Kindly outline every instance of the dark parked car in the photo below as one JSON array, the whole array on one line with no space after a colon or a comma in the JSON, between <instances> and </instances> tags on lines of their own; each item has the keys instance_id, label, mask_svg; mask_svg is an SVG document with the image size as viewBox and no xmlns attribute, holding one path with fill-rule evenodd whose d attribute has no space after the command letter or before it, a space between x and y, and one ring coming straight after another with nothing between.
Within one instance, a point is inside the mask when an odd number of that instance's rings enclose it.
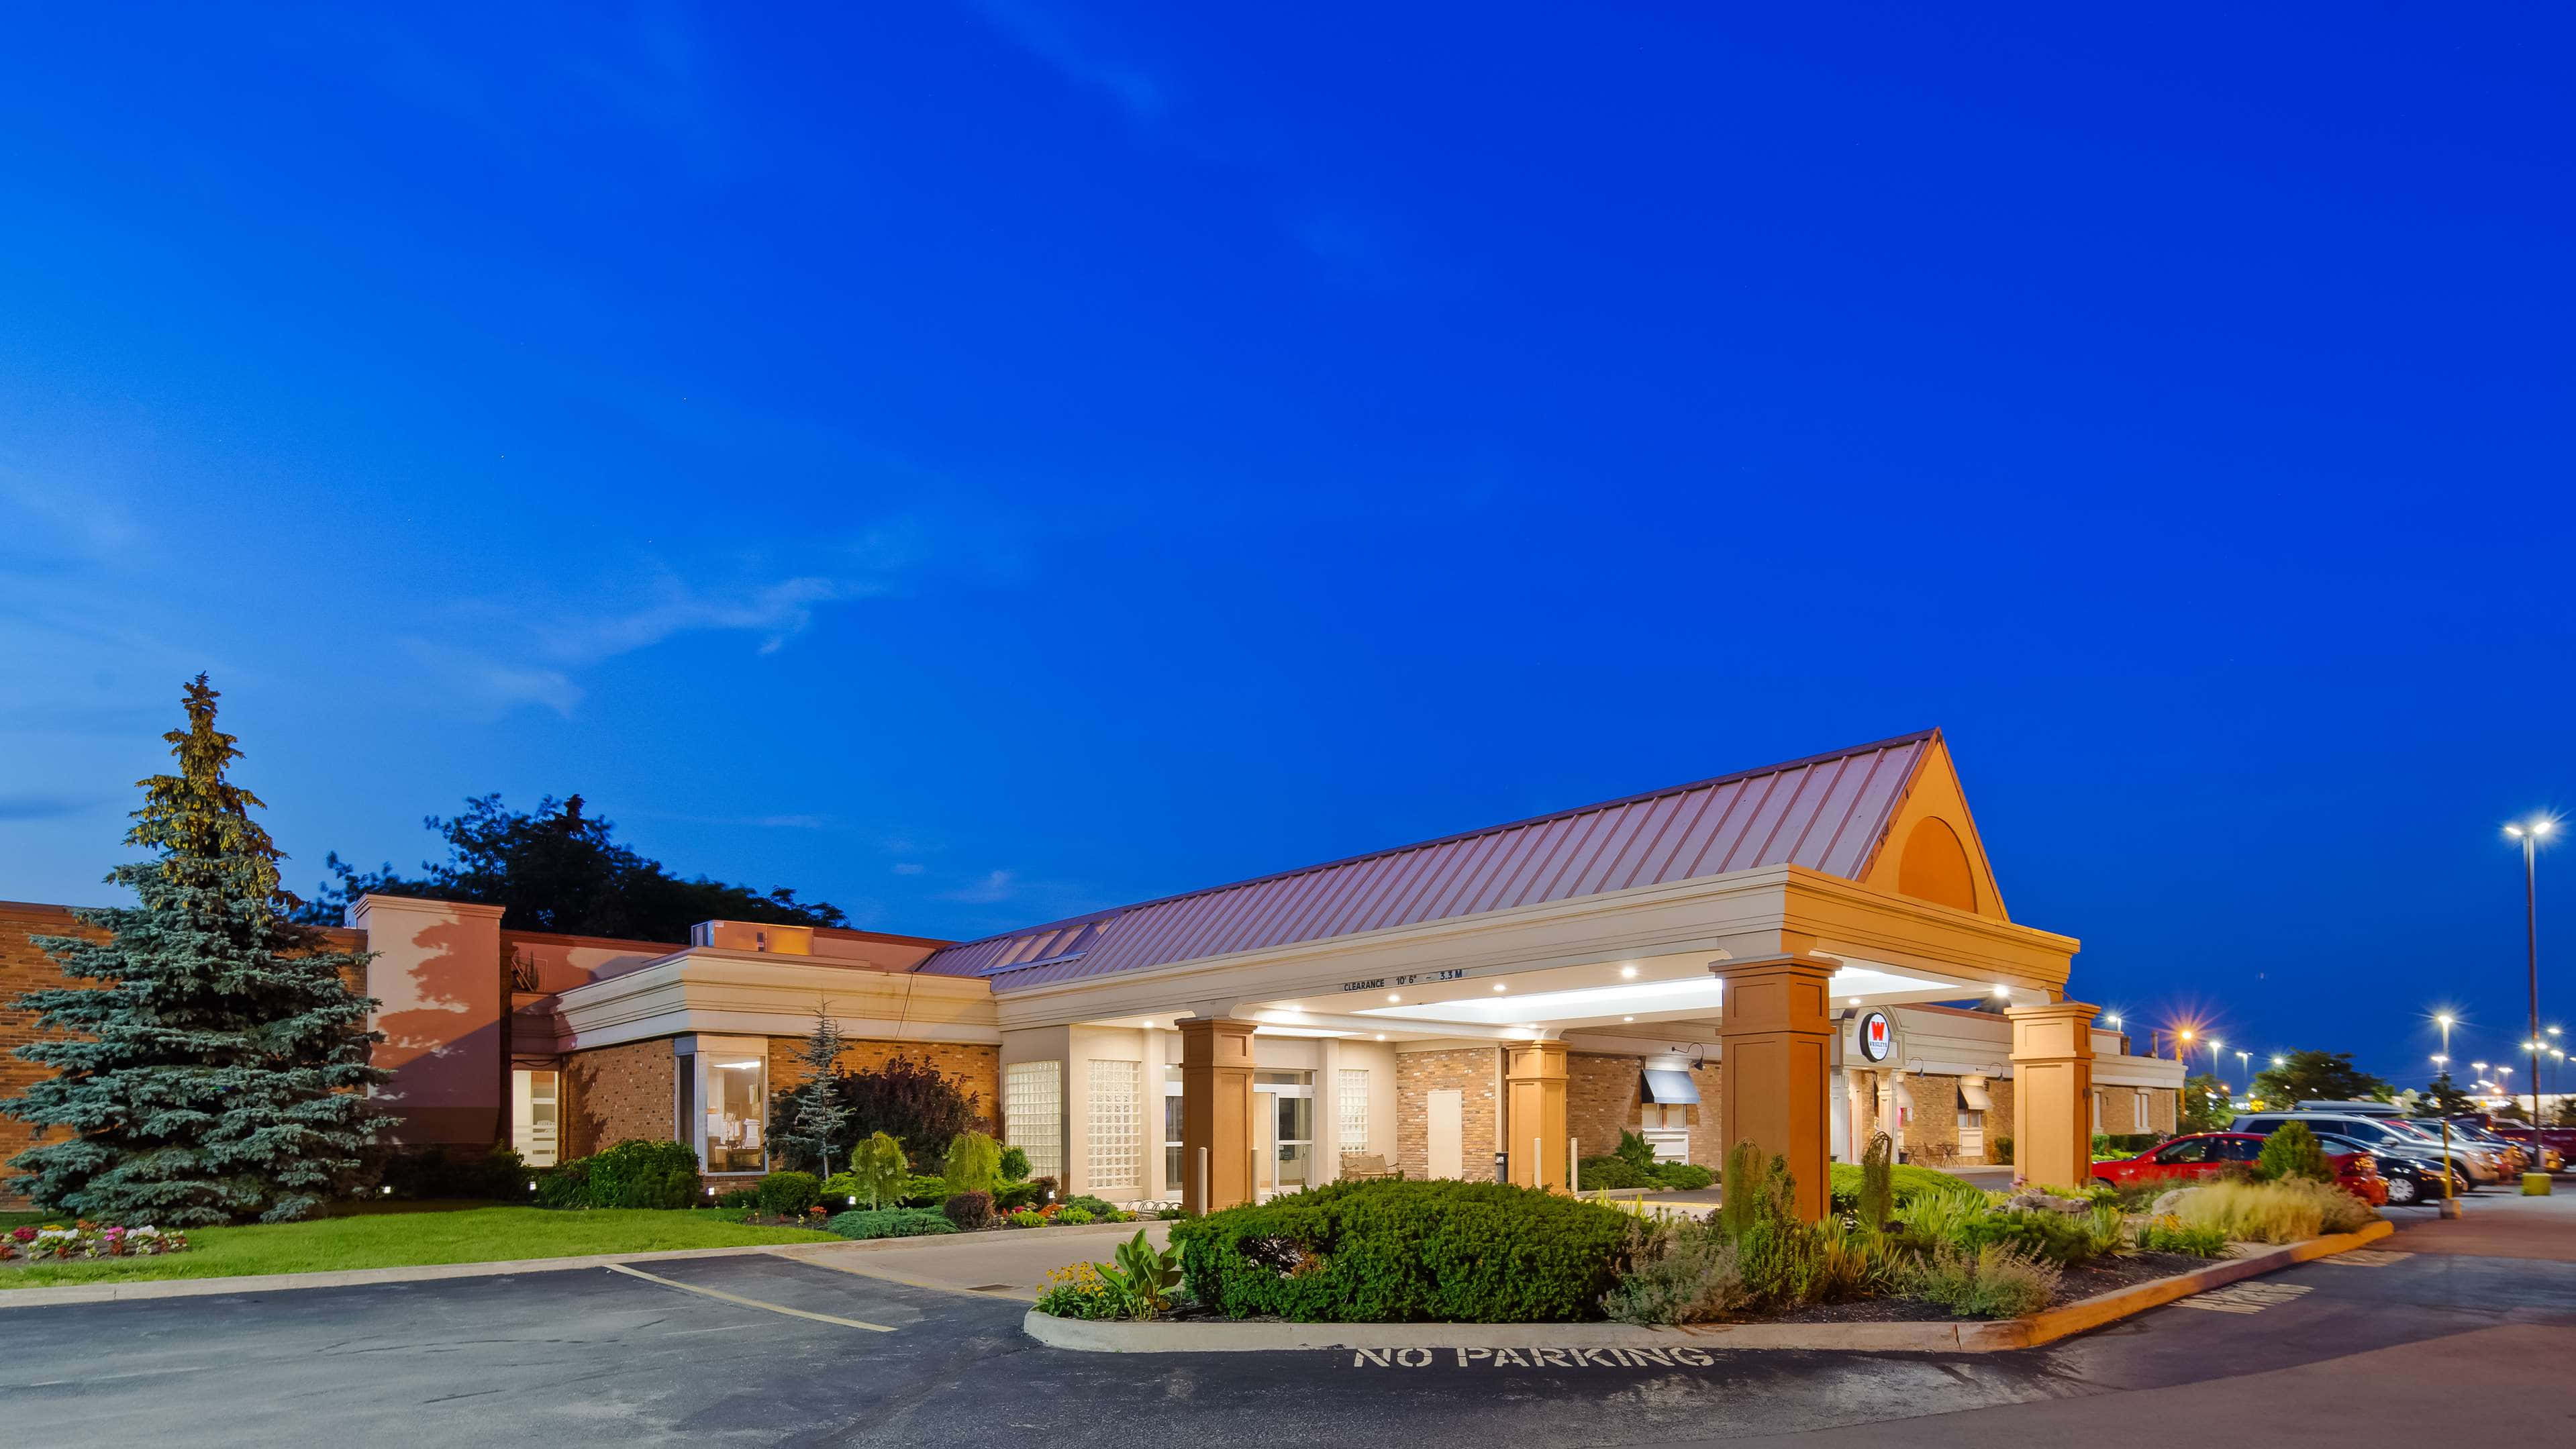
<instances>
[{"instance_id":1,"label":"dark parked car","mask_svg":"<svg viewBox=\"0 0 2576 1449\"><path fill-rule=\"evenodd\" d=\"M2401 1145L2365 1143L2327 1131L2317 1132L2320 1143L2329 1154L2368 1152L2375 1160L2379 1174L2386 1183L2388 1205L2409 1206L2437 1200L2443 1195L2443 1169L2436 1152L2418 1152ZM2453 1195L2467 1194L2472 1188L2464 1173L2453 1177Z\"/></svg>"}]
</instances>

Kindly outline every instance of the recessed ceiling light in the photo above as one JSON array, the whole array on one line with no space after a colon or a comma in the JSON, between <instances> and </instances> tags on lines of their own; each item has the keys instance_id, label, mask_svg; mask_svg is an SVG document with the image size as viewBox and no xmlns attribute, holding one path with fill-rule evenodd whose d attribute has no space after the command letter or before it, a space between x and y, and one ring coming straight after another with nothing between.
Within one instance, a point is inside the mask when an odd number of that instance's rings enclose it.
<instances>
[{"instance_id":1,"label":"recessed ceiling light","mask_svg":"<svg viewBox=\"0 0 2576 1449\"><path fill-rule=\"evenodd\" d=\"M1508 986L1504 983L1496 983L1491 987L1492 991L1499 993L1507 990Z\"/></svg>"},{"instance_id":2,"label":"recessed ceiling light","mask_svg":"<svg viewBox=\"0 0 2576 1449\"><path fill-rule=\"evenodd\" d=\"M1861 997L1852 997L1848 999L1848 1006L1857 1007L1863 1003Z\"/></svg>"},{"instance_id":3,"label":"recessed ceiling light","mask_svg":"<svg viewBox=\"0 0 2576 1449\"><path fill-rule=\"evenodd\" d=\"M1633 965L1626 965L1621 968L1621 976L1626 979L1632 979L1638 975L1638 968Z\"/></svg>"},{"instance_id":4,"label":"recessed ceiling light","mask_svg":"<svg viewBox=\"0 0 2576 1449\"><path fill-rule=\"evenodd\" d=\"M1386 1041L1386 1037L1383 1033L1375 1035L1375 1040L1380 1041Z\"/></svg>"},{"instance_id":5,"label":"recessed ceiling light","mask_svg":"<svg viewBox=\"0 0 2576 1449\"><path fill-rule=\"evenodd\" d=\"M2009 988L2001 983L1997 983L1993 986L1992 993L1996 998L2005 998L2009 996Z\"/></svg>"},{"instance_id":6,"label":"recessed ceiling light","mask_svg":"<svg viewBox=\"0 0 2576 1449\"><path fill-rule=\"evenodd\" d=\"M1632 1015L1622 1017L1625 1022L1633 1022L1636 1018Z\"/></svg>"},{"instance_id":7,"label":"recessed ceiling light","mask_svg":"<svg viewBox=\"0 0 2576 1449\"><path fill-rule=\"evenodd\" d=\"M1401 1002L1401 996L1397 993L1389 993L1386 999L1390 1002Z\"/></svg>"}]
</instances>

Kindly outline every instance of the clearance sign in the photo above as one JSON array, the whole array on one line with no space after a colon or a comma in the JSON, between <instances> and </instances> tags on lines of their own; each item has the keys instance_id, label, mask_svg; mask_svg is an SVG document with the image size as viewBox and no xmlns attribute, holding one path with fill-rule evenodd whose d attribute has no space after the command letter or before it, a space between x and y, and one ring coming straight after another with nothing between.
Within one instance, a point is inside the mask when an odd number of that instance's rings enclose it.
<instances>
[{"instance_id":1,"label":"clearance sign","mask_svg":"<svg viewBox=\"0 0 2576 1449\"><path fill-rule=\"evenodd\" d=\"M1873 1009L1860 1018L1857 1029L1858 1048L1862 1057L1873 1064L1887 1060L1892 1044L1892 1028L1887 1013Z\"/></svg>"}]
</instances>

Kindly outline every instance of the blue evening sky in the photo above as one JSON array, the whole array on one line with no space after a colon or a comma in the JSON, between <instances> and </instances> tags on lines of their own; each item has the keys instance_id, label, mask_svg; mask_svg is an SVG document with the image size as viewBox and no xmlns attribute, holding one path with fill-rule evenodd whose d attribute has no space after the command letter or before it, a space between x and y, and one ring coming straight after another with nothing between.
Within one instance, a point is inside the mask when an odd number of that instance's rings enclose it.
<instances>
[{"instance_id":1,"label":"blue evening sky","mask_svg":"<svg viewBox=\"0 0 2576 1449\"><path fill-rule=\"evenodd\" d=\"M972 935L1936 725L1947 729L2015 918L2082 937L2076 992L2146 1021L2195 1010L2249 1049L2349 1048L2386 1074L2419 1072L2437 1003L2468 1014L2458 1056L2499 1056L2523 1018L2521 876L2499 823L2576 797L2571 741L2569 345L2576 239L2562 21L2385 7L1924 16L1921 6L1223 6L972 0L888 6L17 7L0 66L0 897L92 903L185 676L210 669L300 886L328 851L414 865L432 843L418 821L475 793L580 793L673 867L830 898L883 930ZM2542 911L2554 1014L2576 1012L2576 849L2543 859Z\"/></svg>"}]
</instances>

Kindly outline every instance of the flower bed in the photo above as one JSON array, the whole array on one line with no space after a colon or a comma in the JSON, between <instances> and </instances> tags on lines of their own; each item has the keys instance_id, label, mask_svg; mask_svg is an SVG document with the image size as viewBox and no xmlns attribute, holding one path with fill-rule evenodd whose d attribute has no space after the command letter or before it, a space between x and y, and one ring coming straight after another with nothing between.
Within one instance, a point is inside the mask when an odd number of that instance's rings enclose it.
<instances>
[{"instance_id":1,"label":"flower bed","mask_svg":"<svg viewBox=\"0 0 2576 1449\"><path fill-rule=\"evenodd\" d=\"M188 1248L184 1233L152 1227L103 1226L82 1220L69 1227L57 1225L22 1226L0 1235L0 1263L25 1264L159 1256Z\"/></svg>"}]
</instances>

